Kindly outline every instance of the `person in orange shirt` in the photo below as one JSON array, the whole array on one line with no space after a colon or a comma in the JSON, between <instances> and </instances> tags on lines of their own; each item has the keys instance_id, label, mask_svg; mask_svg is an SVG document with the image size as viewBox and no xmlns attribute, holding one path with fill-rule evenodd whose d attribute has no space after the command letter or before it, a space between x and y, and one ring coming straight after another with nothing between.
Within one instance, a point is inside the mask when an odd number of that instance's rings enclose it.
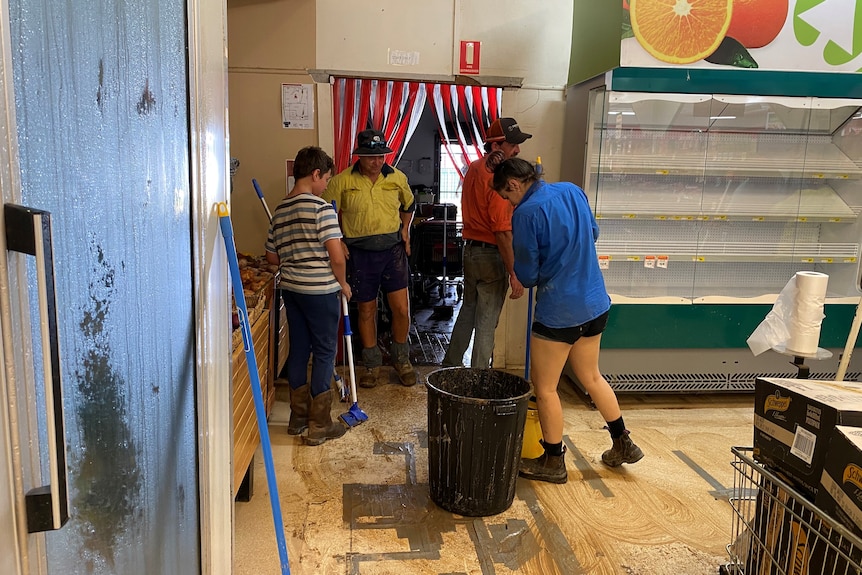
<instances>
[{"instance_id":1,"label":"person in orange shirt","mask_svg":"<svg viewBox=\"0 0 862 575\"><path fill-rule=\"evenodd\" d=\"M520 145L533 135L521 131L515 119L506 117L495 120L489 128L485 144L486 155L471 163L465 176L462 190L461 207L463 224L462 233L465 242L463 266L464 270L464 298L451 337L447 352L442 362L443 367L462 367L464 355L475 332L470 365L474 368L490 368L494 345L494 335L507 292L511 286L511 300L523 297L524 289L514 273L514 255L512 245L512 206L495 192L492 187L494 168L506 159L518 156Z\"/></svg>"}]
</instances>

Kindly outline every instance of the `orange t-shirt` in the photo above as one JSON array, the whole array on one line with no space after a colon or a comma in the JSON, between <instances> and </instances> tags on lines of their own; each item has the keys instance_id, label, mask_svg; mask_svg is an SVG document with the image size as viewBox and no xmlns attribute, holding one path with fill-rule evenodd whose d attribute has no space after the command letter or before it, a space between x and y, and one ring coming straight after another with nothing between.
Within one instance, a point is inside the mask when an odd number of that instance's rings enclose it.
<instances>
[{"instance_id":1,"label":"orange t-shirt","mask_svg":"<svg viewBox=\"0 0 862 575\"><path fill-rule=\"evenodd\" d=\"M493 173L487 169L485 156L471 163L465 176L462 191L461 205L463 226L462 233L463 238L496 244L495 232L504 232L512 230L511 222L513 209L510 203L497 194L492 188Z\"/></svg>"}]
</instances>

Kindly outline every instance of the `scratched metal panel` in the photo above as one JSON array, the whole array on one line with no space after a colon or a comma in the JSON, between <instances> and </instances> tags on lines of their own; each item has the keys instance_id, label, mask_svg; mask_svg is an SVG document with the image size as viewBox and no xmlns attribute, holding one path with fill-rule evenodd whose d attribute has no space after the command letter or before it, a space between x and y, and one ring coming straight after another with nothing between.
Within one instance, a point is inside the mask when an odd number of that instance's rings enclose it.
<instances>
[{"instance_id":1,"label":"scratched metal panel","mask_svg":"<svg viewBox=\"0 0 862 575\"><path fill-rule=\"evenodd\" d=\"M70 523L47 537L49 572L66 574L139 573L200 573L194 394L194 364L186 61L185 3L181 0L110 1L10 0L15 90L24 204L52 212L70 486Z\"/></svg>"}]
</instances>

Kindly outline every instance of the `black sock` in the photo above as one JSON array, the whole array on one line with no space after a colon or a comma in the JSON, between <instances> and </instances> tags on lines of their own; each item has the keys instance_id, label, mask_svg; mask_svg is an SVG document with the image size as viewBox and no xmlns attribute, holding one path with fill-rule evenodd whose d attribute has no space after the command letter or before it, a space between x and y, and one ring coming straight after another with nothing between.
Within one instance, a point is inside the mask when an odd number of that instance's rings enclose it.
<instances>
[{"instance_id":1,"label":"black sock","mask_svg":"<svg viewBox=\"0 0 862 575\"><path fill-rule=\"evenodd\" d=\"M546 453L552 456L559 456L563 454L563 443L561 442L555 444L551 444L543 442L543 444Z\"/></svg>"},{"instance_id":2,"label":"black sock","mask_svg":"<svg viewBox=\"0 0 862 575\"><path fill-rule=\"evenodd\" d=\"M616 420L611 422L606 422L612 439L616 439L624 435L626 428L622 416Z\"/></svg>"}]
</instances>

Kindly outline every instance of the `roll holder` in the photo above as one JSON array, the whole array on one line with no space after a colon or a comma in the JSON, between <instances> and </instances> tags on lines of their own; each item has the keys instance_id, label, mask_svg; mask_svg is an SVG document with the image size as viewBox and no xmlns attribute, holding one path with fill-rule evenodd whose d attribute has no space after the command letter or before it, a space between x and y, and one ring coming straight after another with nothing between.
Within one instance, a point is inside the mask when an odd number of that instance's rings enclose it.
<instances>
[{"instance_id":1,"label":"roll holder","mask_svg":"<svg viewBox=\"0 0 862 575\"><path fill-rule=\"evenodd\" d=\"M806 359L813 359L820 360L832 358L833 353L826 349L818 347L814 353L804 353L788 350L785 343L781 343L772 347L773 351L793 358L792 364L797 368L797 379L808 379L810 375L810 368L805 364Z\"/></svg>"}]
</instances>

